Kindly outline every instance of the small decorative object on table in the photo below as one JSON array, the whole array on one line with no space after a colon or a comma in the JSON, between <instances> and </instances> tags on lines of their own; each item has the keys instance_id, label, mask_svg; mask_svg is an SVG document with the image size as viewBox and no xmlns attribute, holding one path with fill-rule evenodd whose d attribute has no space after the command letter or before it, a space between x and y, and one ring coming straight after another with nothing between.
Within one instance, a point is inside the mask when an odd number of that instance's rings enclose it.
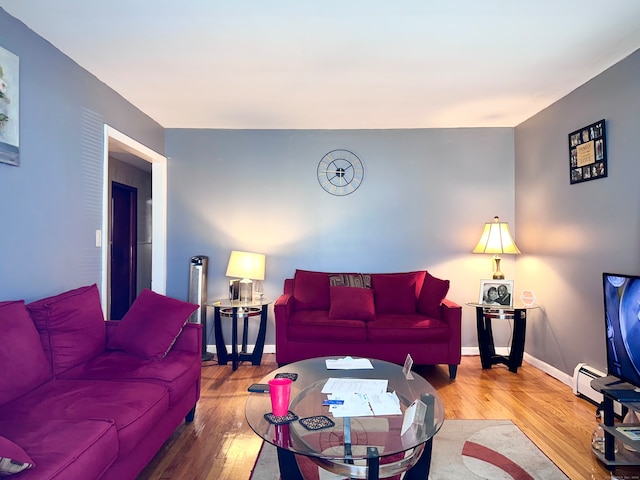
<instances>
[{"instance_id":1,"label":"small decorative object on table","mask_svg":"<svg viewBox=\"0 0 640 480\"><path fill-rule=\"evenodd\" d=\"M478 303L487 306L495 306L496 308L513 306L513 280L481 280L479 299Z\"/></svg>"},{"instance_id":2,"label":"small decorative object on table","mask_svg":"<svg viewBox=\"0 0 640 480\"><path fill-rule=\"evenodd\" d=\"M276 374L274 378L287 378L291 380L292 382L297 380L298 376L298 374L296 373L290 373L282 372L284 373L280 373Z\"/></svg>"},{"instance_id":3,"label":"small decorative object on table","mask_svg":"<svg viewBox=\"0 0 640 480\"><path fill-rule=\"evenodd\" d=\"M315 416L303 418L299 420L299 423L308 430L318 430L323 428L332 427L336 425L331 419L323 415L319 416Z\"/></svg>"},{"instance_id":4,"label":"small decorative object on table","mask_svg":"<svg viewBox=\"0 0 640 480\"><path fill-rule=\"evenodd\" d=\"M290 423L298 419L297 415L290 410L286 415L281 416L277 416L272 413L268 413L264 414L264 418L271 423L277 425L285 424Z\"/></svg>"}]
</instances>

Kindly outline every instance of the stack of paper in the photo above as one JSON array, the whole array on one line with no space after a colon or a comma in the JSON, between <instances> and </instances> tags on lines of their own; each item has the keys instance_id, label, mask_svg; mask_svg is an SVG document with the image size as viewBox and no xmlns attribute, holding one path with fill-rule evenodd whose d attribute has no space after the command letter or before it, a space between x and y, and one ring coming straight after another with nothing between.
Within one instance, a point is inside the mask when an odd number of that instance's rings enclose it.
<instances>
[{"instance_id":1,"label":"stack of paper","mask_svg":"<svg viewBox=\"0 0 640 480\"><path fill-rule=\"evenodd\" d=\"M395 392L387 392L388 380L340 378L329 378L323 387L322 392L328 394L328 400L343 400L343 405L330 405L329 410L334 417L350 417L384 415L398 415L402 414L399 400Z\"/></svg>"},{"instance_id":2,"label":"stack of paper","mask_svg":"<svg viewBox=\"0 0 640 480\"><path fill-rule=\"evenodd\" d=\"M366 358L359 358L355 359L351 357L347 357L339 359L328 359L325 361L327 369L341 369L345 370L358 369L372 369L374 368L370 360Z\"/></svg>"}]
</instances>

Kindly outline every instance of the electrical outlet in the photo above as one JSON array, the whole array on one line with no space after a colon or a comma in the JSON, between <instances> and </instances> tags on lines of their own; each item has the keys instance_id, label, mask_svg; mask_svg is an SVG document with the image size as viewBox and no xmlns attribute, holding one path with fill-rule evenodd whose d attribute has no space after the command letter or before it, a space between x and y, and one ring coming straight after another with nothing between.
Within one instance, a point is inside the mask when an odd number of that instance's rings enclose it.
<instances>
[{"instance_id":1,"label":"electrical outlet","mask_svg":"<svg viewBox=\"0 0 640 480\"><path fill-rule=\"evenodd\" d=\"M97 247L101 247L102 245L102 233L99 229L95 231L95 246Z\"/></svg>"}]
</instances>

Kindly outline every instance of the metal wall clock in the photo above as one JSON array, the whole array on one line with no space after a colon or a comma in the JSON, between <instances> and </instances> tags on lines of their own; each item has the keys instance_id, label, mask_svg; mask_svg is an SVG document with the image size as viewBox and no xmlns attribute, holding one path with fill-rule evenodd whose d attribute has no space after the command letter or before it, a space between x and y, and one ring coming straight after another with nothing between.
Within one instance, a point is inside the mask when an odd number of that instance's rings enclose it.
<instances>
[{"instance_id":1,"label":"metal wall clock","mask_svg":"<svg viewBox=\"0 0 640 480\"><path fill-rule=\"evenodd\" d=\"M323 156L318 165L317 172L318 181L324 190L333 195L342 196L352 193L359 187L364 178L364 167L360 159L352 152L342 149L338 149L329 152Z\"/></svg>"}]
</instances>

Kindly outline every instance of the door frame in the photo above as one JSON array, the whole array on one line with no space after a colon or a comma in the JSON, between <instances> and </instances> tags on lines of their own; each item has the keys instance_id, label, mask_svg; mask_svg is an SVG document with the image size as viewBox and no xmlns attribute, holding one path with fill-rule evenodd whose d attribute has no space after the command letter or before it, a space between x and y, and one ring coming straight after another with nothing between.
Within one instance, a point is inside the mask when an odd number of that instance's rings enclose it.
<instances>
[{"instance_id":1,"label":"door frame","mask_svg":"<svg viewBox=\"0 0 640 480\"><path fill-rule=\"evenodd\" d=\"M110 263L109 241L106 236L109 231L109 208L110 204L109 171L109 156L110 148L115 144L142 160L151 164L152 186L152 260L151 285L154 292L161 294L166 294L167 222L167 158L110 126L105 123L104 128L103 192L102 239L101 252L102 262L101 295L103 311L107 314L110 303L109 269Z\"/></svg>"}]
</instances>

